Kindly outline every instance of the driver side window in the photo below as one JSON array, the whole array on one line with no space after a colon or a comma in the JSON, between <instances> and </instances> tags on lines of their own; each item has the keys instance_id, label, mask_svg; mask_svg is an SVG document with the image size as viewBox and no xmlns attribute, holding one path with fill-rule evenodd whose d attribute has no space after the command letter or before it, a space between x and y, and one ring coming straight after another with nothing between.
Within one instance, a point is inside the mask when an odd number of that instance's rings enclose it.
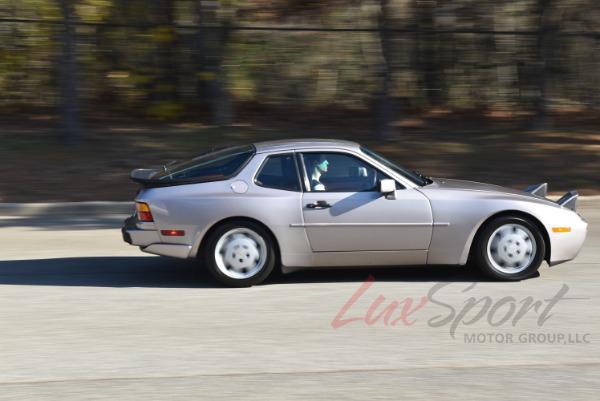
<instances>
[{"instance_id":1,"label":"driver side window","mask_svg":"<svg viewBox=\"0 0 600 401\"><path fill-rule=\"evenodd\" d=\"M302 158L307 176L310 189L311 192L353 192L378 191L378 184L381 179L385 179L389 177L370 165L358 158L349 154L339 153L311 152L302 153Z\"/></svg>"}]
</instances>

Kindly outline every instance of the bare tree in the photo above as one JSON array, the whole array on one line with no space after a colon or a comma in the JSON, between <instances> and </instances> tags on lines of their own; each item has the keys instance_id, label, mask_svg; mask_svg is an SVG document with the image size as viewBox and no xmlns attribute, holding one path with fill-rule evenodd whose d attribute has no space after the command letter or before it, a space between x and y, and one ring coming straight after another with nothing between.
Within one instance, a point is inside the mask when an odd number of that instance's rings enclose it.
<instances>
[{"instance_id":1,"label":"bare tree","mask_svg":"<svg viewBox=\"0 0 600 401\"><path fill-rule=\"evenodd\" d=\"M60 6L63 19L62 46L62 54L59 60L59 65L62 108L62 119L64 140L67 145L74 145L79 144L82 140L82 132L80 119L79 102L77 91L77 77L78 71L76 57L76 36L73 21L74 16L71 0L60 0Z\"/></svg>"}]
</instances>

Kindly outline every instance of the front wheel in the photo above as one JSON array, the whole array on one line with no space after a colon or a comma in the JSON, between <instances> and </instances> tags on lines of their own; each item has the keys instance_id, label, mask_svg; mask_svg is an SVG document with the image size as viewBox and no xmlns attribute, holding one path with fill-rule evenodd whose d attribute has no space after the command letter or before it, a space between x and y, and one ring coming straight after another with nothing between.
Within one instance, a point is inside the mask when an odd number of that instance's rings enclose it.
<instances>
[{"instance_id":1,"label":"front wheel","mask_svg":"<svg viewBox=\"0 0 600 401\"><path fill-rule=\"evenodd\" d=\"M216 228L208 237L203 254L203 260L208 269L216 279L227 286L238 287L245 287L258 284L267 278L274 268L276 263L276 257L273 239L269 232L259 225L253 222L239 221L224 224Z\"/></svg>"},{"instance_id":2,"label":"front wheel","mask_svg":"<svg viewBox=\"0 0 600 401\"><path fill-rule=\"evenodd\" d=\"M545 243L539 229L529 221L519 217L506 216L497 218L485 226L477 239L475 246L474 261L481 271L492 278L511 281L524 279L530 277L536 273L540 266L545 254Z\"/></svg>"}]
</instances>

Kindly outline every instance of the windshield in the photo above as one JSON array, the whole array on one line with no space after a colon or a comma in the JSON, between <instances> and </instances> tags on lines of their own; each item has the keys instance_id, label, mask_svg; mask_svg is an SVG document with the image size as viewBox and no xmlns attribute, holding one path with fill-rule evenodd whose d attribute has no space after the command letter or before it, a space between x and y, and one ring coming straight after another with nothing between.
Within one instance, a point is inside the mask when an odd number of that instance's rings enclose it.
<instances>
[{"instance_id":1,"label":"windshield","mask_svg":"<svg viewBox=\"0 0 600 401\"><path fill-rule=\"evenodd\" d=\"M250 145L231 147L203 154L196 157L190 160L175 163L163 167L163 171L157 173L151 177L154 180L159 180L168 181L172 180L215 181L229 178L237 173L247 161L251 158L255 151L254 146Z\"/></svg>"},{"instance_id":2,"label":"windshield","mask_svg":"<svg viewBox=\"0 0 600 401\"><path fill-rule=\"evenodd\" d=\"M425 177L418 173L409 169L404 168L395 164L377 153L364 147L361 147L361 151L377 161L388 168L408 179L416 184L420 186L424 186L433 182L429 178Z\"/></svg>"}]
</instances>

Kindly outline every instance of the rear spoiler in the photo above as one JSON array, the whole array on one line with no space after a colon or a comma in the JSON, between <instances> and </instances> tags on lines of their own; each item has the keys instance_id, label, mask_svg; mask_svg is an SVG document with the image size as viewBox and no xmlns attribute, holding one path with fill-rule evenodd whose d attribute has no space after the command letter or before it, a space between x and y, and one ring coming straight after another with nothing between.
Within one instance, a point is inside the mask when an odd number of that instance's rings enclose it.
<instances>
[{"instance_id":1,"label":"rear spoiler","mask_svg":"<svg viewBox=\"0 0 600 401\"><path fill-rule=\"evenodd\" d=\"M578 192L575 190L571 190L564 195L559 199L555 202L559 205L574 211L576 210L576 204L578 196ZM528 186L524 191L533 195L545 198L547 196L548 184L546 183L541 183Z\"/></svg>"},{"instance_id":2,"label":"rear spoiler","mask_svg":"<svg viewBox=\"0 0 600 401\"><path fill-rule=\"evenodd\" d=\"M141 185L142 188L149 188L167 186L173 185L172 181L163 181L152 179L153 176L161 170L158 169L141 168L139 169L135 169L131 171L129 178L133 181Z\"/></svg>"},{"instance_id":3,"label":"rear spoiler","mask_svg":"<svg viewBox=\"0 0 600 401\"><path fill-rule=\"evenodd\" d=\"M144 181L150 179L152 175L153 175L159 171L155 169L145 169L141 168L143 169L135 169L131 171L130 175L130 179L136 182Z\"/></svg>"}]
</instances>

